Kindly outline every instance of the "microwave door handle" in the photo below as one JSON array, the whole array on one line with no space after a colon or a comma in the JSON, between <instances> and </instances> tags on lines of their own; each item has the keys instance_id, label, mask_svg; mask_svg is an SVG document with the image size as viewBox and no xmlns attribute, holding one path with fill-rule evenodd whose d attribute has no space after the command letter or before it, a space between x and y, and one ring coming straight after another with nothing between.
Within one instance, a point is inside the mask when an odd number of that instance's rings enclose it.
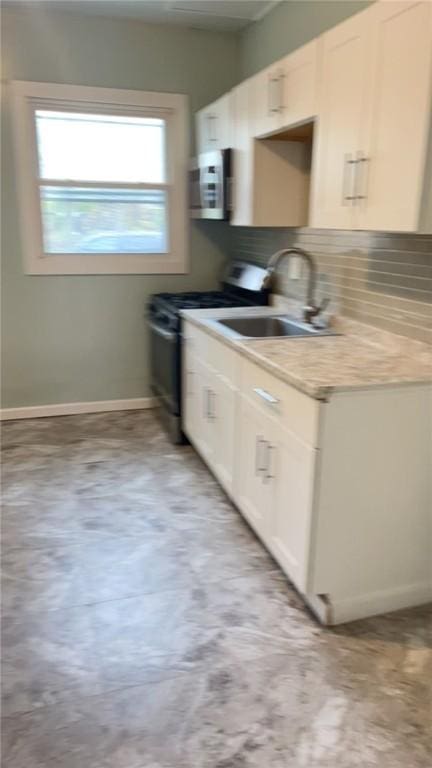
<instances>
[{"instance_id":1,"label":"microwave door handle","mask_svg":"<svg viewBox=\"0 0 432 768\"><path fill-rule=\"evenodd\" d=\"M213 192L214 196L213 205L211 204L211 200L206 200L203 207L206 209L210 209L214 210L216 206L216 202L219 202L220 198L218 177L219 175L219 166L214 164L206 166L205 171L205 181L203 185L203 189L207 187L211 184L215 187Z\"/></svg>"},{"instance_id":2,"label":"microwave door handle","mask_svg":"<svg viewBox=\"0 0 432 768\"><path fill-rule=\"evenodd\" d=\"M205 209L206 205L205 204L205 200L204 191L205 183L204 176L205 168L200 167L199 172L199 178L198 185L199 197L200 207L201 213Z\"/></svg>"},{"instance_id":3,"label":"microwave door handle","mask_svg":"<svg viewBox=\"0 0 432 768\"><path fill-rule=\"evenodd\" d=\"M215 181L215 186L217 197L217 203L216 207L219 209L223 209L225 202L224 196L223 181L223 175L222 170L220 165L216 166Z\"/></svg>"}]
</instances>

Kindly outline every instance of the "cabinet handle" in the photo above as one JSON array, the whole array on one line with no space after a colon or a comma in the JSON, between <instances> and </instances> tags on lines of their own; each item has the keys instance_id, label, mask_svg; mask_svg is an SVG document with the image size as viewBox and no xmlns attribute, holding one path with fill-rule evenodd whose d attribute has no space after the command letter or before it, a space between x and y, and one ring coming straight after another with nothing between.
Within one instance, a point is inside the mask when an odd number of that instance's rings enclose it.
<instances>
[{"instance_id":1,"label":"cabinet handle","mask_svg":"<svg viewBox=\"0 0 432 768\"><path fill-rule=\"evenodd\" d=\"M281 113L283 112L285 108L284 99L284 85L285 75L282 71L279 76L278 78L279 88L279 105L278 112Z\"/></svg>"},{"instance_id":2,"label":"cabinet handle","mask_svg":"<svg viewBox=\"0 0 432 768\"><path fill-rule=\"evenodd\" d=\"M354 192L355 200L367 200L368 172L370 159L363 152L359 151L357 154L355 178L355 187Z\"/></svg>"},{"instance_id":3,"label":"cabinet handle","mask_svg":"<svg viewBox=\"0 0 432 768\"><path fill-rule=\"evenodd\" d=\"M271 115L273 111L272 98L272 77L270 74L268 77L267 89L268 107L268 114Z\"/></svg>"},{"instance_id":4,"label":"cabinet handle","mask_svg":"<svg viewBox=\"0 0 432 768\"><path fill-rule=\"evenodd\" d=\"M270 404L274 405L279 403L280 401L265 390L261 388L257 387L253 389L254 393L256 394Z\"/></svg>"},{"instance_id":5,"label":"cabinet handle","mask_svg":"<svg viewBox=\"0 0 432 768\"><path fill-rule=\"evenodd\" d=\"M193 383L192 385L194 373L190 368L187 372L186 389L186 393L187 397L189 397L193 395Z\"/></svg>"},{"instance_id":6,"label":"cabinet handle","mask_svg":"<svg viewBox=\"0 0 432 768\"><path fill-rule=\"evenodd\" d=\"M259 476L261 473L265 472L266 467L261 465L262 452L262 448L265 448L266 442L261 435L256 437L255 456L255 476Z\"/></svg>"},{"instance_id":7,"label":"cabinet handle","mask_svg":"<svg viewBox=\"0 0 432 768\"><path fill-rule=\"evenodd\" d=\"M266 463L265 474L263 478L264 482L267 482L275 478L275 475L272 468L273 463L273 459L275 448L276 447L267 442L266 449Z\"/></svg>"},{"instance_id":8,"label":"cabinet handle","mask_svg":"<svg viewBox=\"0 0 432 768\"><path fill-rule=\"evenodd\" d=\"M216 130L213 130L213 127L215 127L215 122L217 119L216 115L209 115L208 120L209 118L209 140L210 142L214 142L218 139L217 138Z\"/></svg>"},{"instance_id":9,"label":"cabinet handle","mask_svg":"<svg viewBox=\"0 0 432 768\"><path fill-rule=\"evenodd\" d=\"M209 420L210 416L210 399L209 397L210 393L210 389L206 386L203 391L204 391L203 410L205 419Z\"/></svg>"},{"instance_id":10,"label":"cabinet handle","mask_svg":"<svg viewBox=\"0 0 432 768\"><path fill-rule=\"evenodd\" d=\"M344 158L343 180L342 185L342 205L353 204L355 200L355 167L358 161L353 158L352 153L345 153Z\"/></svg>"},{"instance_id":11,"label":"cabinet handle","mask_svg":"<svg viewBox=\"0 0 432 768\"><path fill-rule=\"evenodd\" d=\"M278 96L275 90L279 82L279 76L269 75L268 88L268 111L270 115L272 115L279 112L279 107L276 102L279 100Z\"/></svg>"},{"instance_id":12,"label":"cabinet handle","mask_svg":"<svg viewBox=\"0 0 432 768\"><path fill-rule=\"evenodd\" d=\"M209 420L212 421L216 421L216 393L212 390L210 388L209 393Z\"/></svg>"}]
</instances>

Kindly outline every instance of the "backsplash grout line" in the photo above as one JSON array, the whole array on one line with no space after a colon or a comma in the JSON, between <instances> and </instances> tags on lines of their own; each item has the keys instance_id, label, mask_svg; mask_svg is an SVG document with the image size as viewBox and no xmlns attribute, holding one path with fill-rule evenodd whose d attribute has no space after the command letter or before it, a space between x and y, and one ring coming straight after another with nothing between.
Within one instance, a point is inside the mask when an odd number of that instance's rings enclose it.
<instances>
[{"instance_id":1,"label":"backsplash grout line","mask_svg":"<svg viewBox=\"0 0 432 768\"><path fill-rule=\"evenodd\" d=\"M331 310L412 338L432 343L432 239L431 235L395 234L333 230L232 228L232 256L266 265L272 253L282 248L297 245L311 252L315 259L319 275L317 290L319 299L331 293ZM281 263L278 272L277 292L293 298L305 300L305 279L290 280L287 260Z\"/></svg>"}]
</instances>

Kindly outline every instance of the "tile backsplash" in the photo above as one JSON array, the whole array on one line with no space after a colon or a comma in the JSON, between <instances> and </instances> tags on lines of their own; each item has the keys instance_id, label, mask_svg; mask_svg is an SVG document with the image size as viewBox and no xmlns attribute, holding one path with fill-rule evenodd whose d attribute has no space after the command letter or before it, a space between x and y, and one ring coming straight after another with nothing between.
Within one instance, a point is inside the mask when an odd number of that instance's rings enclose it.
<instances>
[{"instance_id":1,"label":"tile backsplash","mask_svg":"<svg viewBox=\"0 0 432 768\"><path fill-rule=\"evenodd\" d=\"M231 227L231 256L266 265L271 254L278 249L297 245L309 251L315 258L319 274L317 289L317 299L331 295L331 309L356 320L422 341L432 343L432 236L425 236L330 230L253 228ZM280 263L276 288L277 292L303 301L305 294L307 268L304 264L300 277L287 259Z\"/></svg>"}]
</instances>

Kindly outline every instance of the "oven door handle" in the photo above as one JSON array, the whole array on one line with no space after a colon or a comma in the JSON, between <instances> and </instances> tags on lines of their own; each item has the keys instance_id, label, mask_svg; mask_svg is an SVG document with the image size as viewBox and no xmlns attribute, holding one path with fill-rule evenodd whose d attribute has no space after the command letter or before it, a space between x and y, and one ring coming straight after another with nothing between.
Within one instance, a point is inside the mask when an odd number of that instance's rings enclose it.
<instances>
[{"instance_id":1,"label":"oven door handle","mask_svg":"<svg viewBox=\"0 0 432 768\"><path fill-rule=\"evenodd\" d=\"M150 321L149 325L152 330L157 334L169 341L173 343L177 340L177 336L176 332L167 330L156 324Z\"/></svg>"}]
</instances>

